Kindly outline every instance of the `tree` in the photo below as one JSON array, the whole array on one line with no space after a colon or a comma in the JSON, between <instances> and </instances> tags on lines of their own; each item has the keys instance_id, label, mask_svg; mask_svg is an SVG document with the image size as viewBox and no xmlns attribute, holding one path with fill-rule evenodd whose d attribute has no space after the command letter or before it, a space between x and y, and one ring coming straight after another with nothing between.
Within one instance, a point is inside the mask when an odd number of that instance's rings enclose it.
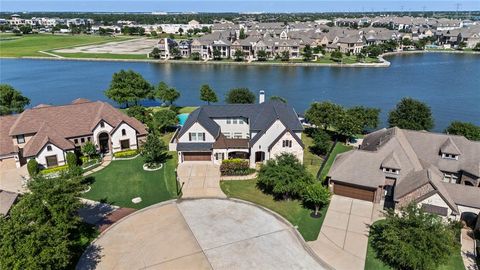
<instances>
[{"instance_id":1,"label":"tree","mask_svg":"<svg viewBox=\"0 0 480 270\"><path fill-rule=\"evenodd\" d=\"M144 158L146 164L151 167L151 166L156 164L163 163L166 159L167 156L166 153L167 148L163 141L157 136L153 134L149 134L145 143L142 150L141 154Z\"/></svg>"},{"instance_id":2,"label":"tree","mask_svg":"<svg viewBox=\"0 0 480 270\"><path fill-rule=\"evenodd\" d=\"M0 218L0 265L1 269L62 269L73 268L74 256L82 246L80 239L83 235L80 230L81 226L81 221L77 211L82 205L79 200L81 193L85 188L81 177L72 177L68 175L62 175L52 178L44 178L37 175L33 180L28 182L28 188L30 192L23 194L11 210L8 218Z\"/></svg>"},{"instance_id":3,"label":"tree","mask_svg":"<svg viewBox=\"0 0 480 270\"><path fill-rule=\"evenodd\" d=\"M97 153L97 150L95 146L92 142L88 141L81 147L81 151L83 155L84 156L89 158L87 159L89 159Z\"/></svg>"},{"instance_id":4,"label":"tree","mask_svg":"<svg viewBox=\"0 0 480 270\"><path fill-rule=\"evenodd\" d=\"M352 115L347 112L343 112L340 116L336 122L335 127L338 134L342 135L347 139L348 139L362 132L361 122Z\"/></svg>"},{"instance_id":5,"label":"tree","mask_svg":"<svg viewBox=\"0 0 480 270\"><path fill-rule=\"evenodd\" d=\"M361 52L357 54L356 57L357 61L360 62L364 62L365 60L365 55Z\"/></svg>"},{"instance_id":6,"label":"tree","mask_svg":"<svg viewBox=\"0 0 480 270\"><path fill-rule=\"evenodd\" d=\"M105 90L105 95L119 104L124 104L127 108L130 103L137 105L140 100L151 97L153 92L153 88L151 84L143 78L144 77L140 74L131 70L126 71L122 69L120 72L114 73L110 85L109 89Z\"/></svg>"},{"instance_id":7,"label":"tree","mask_svg":"<svg viewBox=\"0 0 480 270\"><path fill-rule=\"evenodd\" d=\"M459 245L456 239L455 225L444 222L439 216L422 211L416 204L412 203L397 213L392 210L387 211L386 219L382 221L374 223L371 227L370 231L371 243L377 257L385 263L394 269L437 269L440 265L444 264Z\"/></svg>"},{"instance_id":8,"label":"tree","mask_svg":"<svg viewBox=\"0 0 480 270\"><path fill-rule=\"evenodd\" d=\"M190 57L191 57L192 60L197 61L201 59L201 56L199 52L193 52Z\"/></svg>"},{"instance_id":9,"label":"tree","mask_svg":"<svg viewBox=\"0 0 480 270\"><path fill-rule=\"evenodd\" d=\"M210 105L210 103L215 103L219 101L215 92L208 84L205 84L201 86L200 91L200 99L203 101L207 102L208 105Z\"/></svg>"},{"instance_id":10,"label":"tree","mask_svg":"<svg viewBox=\"0 0 480 270\"><path fill-rule=\"evenodd\" d=\"M66 157L67 164L70 169L71 169L78 165L78 163L77 156L72 152L67 152Z\"/></svg>"},{"instance_id":11,"label":"tree","mask_svg":"<svg viewBox=\"0 0 480 270\"><path fill-rule=\"evenodd\" d=\"M20 92L16 90L11 86L7 84L0 84L0 115L8 115L14 113L21 113L28 104L30 104L30 99L23 96Z\"/></svg>"},{"instance_id":12,"label":"tree","mask_svg":"<svg viewBox=\"0 0 480 270\"><path fill-rule=\"evenodd\" d=\"M172 105L174 101L178 99L180 97L180 93L174 88L173 87L169 87L165 82L160 82L155 92L155 97L158 98L164 102L169 102L171 106Z\"/></svg>"},{"instance_id":13,"label":"tree","mask_svg":"<svg viewBox=\"0 0 480 270\"><path fill-rule=\"evenodd\" d=\"M19 27L19 29L22 33L23 34L30 34L32 31L32 27L29 25L23 25Z\"/></svg>"},{"instance_id":14,"label":"tree","mask_svg":"<svg viewBox=\"0 0 480 270\"><path fill-rule=\"evenodd\" d=\"M480 51L480 42L478 43L477 43L473 49L475 51Z\"/></svg>"},{"instance_id":15,"label":"tree","mask_svg":"<svg viewBox=\"0 0 480 270\"><path fill-rule=\"evenodd\" d=\"M326 131L321 129L315 128L311 136L313 140L313 144L314 145L310 146L310 151L318 155L326 155L330 149L332 145L331 137L330 136Z\"/></svg>"},{"instance_id":16,"label":"tree","mask_svg":"<svg viewBox=\"0 0 480 270\"><path fill-rule=\"evenodd\" d=\"M268 56L267 52L264 50L259 50L257 53L257 59L258 61L262 61L262 62L267 60Z\"/></svg>"},{"instance_id":17,"label":"tree","mask_svg":"<svg viewBox=\"0 0 480 270\"><path fill-rule=\"evenodd\" d=\"M272 96L271 95L270 100L274 101L278 101L283 103L287 103L287 100L284 98L280 96Z\"/></svg>"},{"instance_id":18,"label":"tree","mask_svg":"<svg viewBox=\"0 0 480 270\"><path fill-rule=\"evenodd\" d=\"M174 47L173 49L172 47L171 54L172 58L175 59L180 59L182 57L181 54L181 53L178 47Z\"/></svg>"},{"instance_id":19,"label":"tree","mask_svg":"<svg viewBox=\"0 0 480 270\"><path fill-rule=\"evenodd\" d=\"M226 102L230 104L253 104L255 101L255 95L247 88L233 88L227 93Z\"/></svg>"},{"instance_id":20,"label":"tree","mask_svg":"<svg viewBox=\"0 0 480 270\"><path fill-rule=\"evenodd\" d=\"M126 109L126 113L128 116L136 118L138 120L143 123L147 123L150 119L150 113L145 107L141 106L133 106Z\"/></svg>"},{"instance_id":21,"label":"tree","mask_svg":"<svg viewBox=\"0 0 480 270\"><path fill-rule=\"evenodd\" d=\"M39 171L39 166L37 161L35 160L37 159L30 159L27 163L27 170L29 174L32 178L36 176Z\"/></svg>"},{"instance_id":22,"label":"tree","mask_svg":"<svg viewBox=\"0 0 480 270\"><path fill-rule=\"evenodd\" d=\"M327 187L325 187L319 182L316 183L308 186L307 186L303 195L303 201L305 205L313 205L315 210L314 215L317 216L320 209L320 208L328 203L330 199L330 193Z\"/></svg>"},{"instance_id":23,"label":"tree","mask_svg":"<svg viewBox=\"0 0 480 270\"><path fill-rule=\"evenodd\" d=\"M330 57L333 61L337 62L341 62L342 61L343 53L338 50L336 50L331 53L331 57Z\"/></svg>"},{"instance_id":24,"label":"tree","mask_svg":"<svg viewBox=\"0 0 480 270\"><path fill-rule=\"evenodd\" d=\"M239 39L245 39L246 37L245 31L243 27L242 29L241 27L239 35Z\"/></svg>"},{"instance_id":25,"label":"tree","mask_svg":"<svg viewBox=\"0 0 480 270\"><path fill-rule=\"evenodd\" d=\"M182 35L184 31L183 28L179 28L178 31L180 35Z\"/></svg>"},{"instance_id":26,"label":"tree","mask_svg":"<svg viewBox=\"0 0 480 270\"><path fill-rule=\"evenodd\" d=\"M171 126L178 124L178 120L177 116L175 112L169 109L164 109L166 110L162 110L155 112L152 116L152 120L150 124L151 130L155 132L165 132L166 129Z\"/></svg>"},{"instance_id":27,"label":"tree","mask_svg":"<svg viewBox=\"0 0 480 270\"><path fill-rule=\"evenodd\" d=\"M467 46L466 42L462 41L458 44L458 49L461 50L462 50Z\"/></svg>"},{"instance_id":28,"label":"tree","mask_svg":"<svg viewBox=\"0 0 480 270\"><path fill-rule=\"evenodd\" d=\"M327 101L322 102L315 102L311 104L310 108L306 111L305 116L308 120L310 122L319 127L322 126L326 131L330 127L335 125L337 123L338 119L343 113L343 109L340 105Z\"/></svg>"},{"instance_id":29,"label":"tree","mask_svg":"<svg viewBox=\"0 0 480 270\"><path fill-rule=\"evenodd\" d=\"M286 51L282 51L280 55L280 57L281 61L286 62L288 62L290 59L290 55L289 51L285 50Z\"/></svg>"},{"instance_id":30,"label":"tree","mask_svg":"<svg viewBox=\"0 0 480 270\"><path fill-rule=\"evenodd\" d=\"M479 141L480 141L480 126L477 126L472 123L466 122L454 121L450 123L450 125L445 129L445 133L450 134L457 135L461 135L465 137L470 140Z\"/></svg>"},{"instance_id":31,"label":"tree","mask_svg":"<svg viewBox=\"0 0 480 270\"><path fill-rule=\"evenodd\" d=\"M310 45L308 44L306 45L305 46L305 47L303 51L303 60L306 61L310 61L312 59L313 55L312 49Z\"/></svg>"},{"instance_id":32,"label":"tree","mask_svg":"<svg viewBox=\"0 0 480 270\"><path fill-rule=\"evenodd\" d=\"M262 166L258 173L258 184L263 191L272 194L278 198L282 197L284 199L297 198L301 197L306 187L315 181L313 177L293 154L287 153L282 153L274 159L268 160L266 164Z\"/></svg>"},{"instance_id":33,"label":"tree","mask_svg":"<svg viewBox=\"0 0 480 270\"><path fill-rule=\"evenodd\" d=\"M347 114L351 115L352 117L358 121L361 127L362 131L365 131L377 128L381 119L379 119L380 109L375 108L371 108L360 106L356 106L351 108L347 109Z\"/></svg>"},{"instance_id":34,"label":"tree","mask_svg":"<svg viewBox=\"0 0 480 270\"><path fill-rule=\"evenodd\" d=\"M234 56L233 54L235 61L241 61L243 60L245 55L243 51L238 49L236 51L235 49Z\"/></svg>"},{"instance_id":35,"label":"tree","mask_svg":"<svg viewBox=\"0 0 480 270\"><path fill-rule=\"evenodd\" d=\"M434 122L431 111L430 107L424 103L414 99L410 98L403 98L389 114L388 122L390 127L396 126L403 129L420 130L431 130L434 126Z\"/></svg>"},{"instance_id":36,"label":"tree","mask_svg":"<svg viewBox=\"0 0 480 270\"><path fill-rule=\"evenodd\" d=\"M215 48L212 53L214 61L215 60L221 60L221 53L219 49Z\"/></svg>"}]
</instances>

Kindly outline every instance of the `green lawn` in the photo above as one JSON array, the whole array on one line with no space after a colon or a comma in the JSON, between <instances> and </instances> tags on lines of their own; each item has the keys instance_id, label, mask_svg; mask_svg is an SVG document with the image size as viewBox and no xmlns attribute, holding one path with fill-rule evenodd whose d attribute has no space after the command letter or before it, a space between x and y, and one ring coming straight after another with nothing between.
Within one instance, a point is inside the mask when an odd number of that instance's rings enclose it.
<instances>
[{"instance_id":1,"label":"green lawn","mask_svg":"<svg viewBox=\"0 0 480 270\"><path fill-rule=\"evenodd\" d=\"M311 215L313 211L303 207L301 202L297 200L292 200L280 201L274 200L272 196L265 194L256 187L256 180L240 180L236 181L221 181L220 185L224 193L229 197L233 197L252 202L270 209L284 217L294 226L298 226L298 230L306 241L311 241L316 240L323 222L328 206L321 209L321 218L312 218Z\"/></svg>"},{"instance_id":2,"label":"green lawn","mask_svg":"<svg viewBox=\"0 0 480 270\"><path fill-rule=\"evenodd\" d=\"M88 58L107 59L150 59L144 54L122 54L100 53L59 53L54 51L50 53L52 53L63 57L70 58Z\"/></svg>"},{"instance_id":3,"label":"green lawn","mask_svg":"<svg viewBox=\"0 0 480 270\"><path fill-rule=\"evenodd\" d=\"M302 136L302 140L305 146L304 151L303 163L307 169L312 175L316 177L317 174L323 161L323 159L319 156L315 154L310 151L310 146L314 145L313 144L313 139L310 137L306 135L308 134L303 133Z\"/></svg>"},{"instance_id":4,"label":"green lawn","mask_svg":"<svg viewBox=\"0 0 480 270\"><path fill-rule=\"evenodd\" d=\"M157 171L150 172L144 171L142 167L144 162L142 157L137 157L136 159L124 161L112 161L112 163L102 170L89 176L93 178L93 182L91 185L91 190L83 195L84 198L100 201L104 201L119 206L140 209L156 203L168 200L177 197L175 169L177 165L176 153L170 153L172 157L164 164L163 168ZM141 197L143 202L136 204L132 203L130 200L136 197Z\"/></svg>"},{"instance_id":5,"label":"green lawn","mask_svg":"<svg viewBox=\"0 0 480 270\"><path fill-rule=\"evenodd\" d=\"M320 175L320 179L322 180L325 179L331 167L336 156L337 155L344 152L351 150L353 148L350 146L348 146L343 143L338 142L334 148L327 161Z\"/></svg>"},{"instance_id":6,"label":"green lawn","mask_svg":"<svg viewBox=\"0 0 480 270\"><path fill-rule=\"evenodd\" d=\"M38 56L48 57L48 55L37 52L40 51L47 51L60 48L70 47L96 43L101 43L113 41L120 41L127 38L123 38L106 36L84 35L63 35L41 34L31 34L18 37L12 37L8 39L4 38L0 39L0 57L15 57Z\"/></svg>"},{"instance_id":7,"label":"green lawn","mask_svg":"<svg viewBox=\"0 0 480 270\"><path fill-rule=\"evenodd\" d=\"M384 264L381 260L377 258L369 238L369 242L367 250L367 254L365 264L365 270L392 270L394 269ZM449 257L449 261L446 264L439 267L438 270L463 270L465 269L461 255L460 246L453 255Z\"/></svg>"}]
</instances>

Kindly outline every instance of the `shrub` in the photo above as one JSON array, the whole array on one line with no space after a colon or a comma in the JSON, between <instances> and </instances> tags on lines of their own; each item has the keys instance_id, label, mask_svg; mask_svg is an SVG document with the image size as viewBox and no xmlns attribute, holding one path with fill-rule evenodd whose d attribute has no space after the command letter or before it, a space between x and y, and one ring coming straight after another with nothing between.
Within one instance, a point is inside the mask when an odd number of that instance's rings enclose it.
<instances>
[{"instance_id":1,"label":"shrub","mask_svg":"<svg viewBox=\"0 0 480 270\"><path fill-rule=\"evenodd\" d=\"M220 167L220 171L222 176L232 176L247 175L252 173L256 170L250 168L249 166L249 162L248 160L240 159L228 159L223 161Z\"/></svg>"},{"instance_id":2,"label":"shrub","mask_svg":"<svg viewBox=\"0 0 480 270\"><path fill-rule=\"evenodd\" d=\"M315 129L311 136L313 139L313 143L314 143L311 147L310 145L310 150L314 153L318 155L326 155L331 147L332 143L330 136L327 132L321 129Z\"/></svg>"},{"instance_id":3,"label":"shrub","mask_svg":"<svg viewBox=\"0 0 480 270\"><path fill-rule=\"evenodd\" d=\"M38 163L35 159L30 159L27 164L27 169L30 176L33 177L39 172L39 168Z\"/></svg>"},{"instance_id":4,"label":"shrub","mask_svg":"<svg viewBox=\"0 0 480 270\"><path fill-rule=\"evenodd\" d=\"M95 146L92 142L88 141L81 147L81 151L83 155L90 158L97 153L97 151Z\"/></svg>"},{"instance_id":5,"label":"shrub","mask_svg":"<svg viewBox=\"0 0 480 270\"><path fill-rule=\"evenodd\" d=\"M138 150L126 150L122 151L116 152L112 155L117 158L126 158L136 156L138 154Z\"/></svg>"},{"instance_id":6,"label":"shrub","mask_svg":"<svg viewBox=\"0 0 480 270\"><path fill-rule=\"evenodd\" d=\"M59 172L63 171L67 171L69 169L68 165L63 165L59 166L49 168L45 169L44 169L40 171L40 174L45 175Z\"/></svg>"},{"instance_id":7,"label":"shrub","mask_svg":"<svg viewBox=\"0 0 480 270\"><path fill-rule=\"evenodd\" d=\"M149 134L145 143L142 150L141 154L144 158L145 159L145 163L148 165L158 164L164 162L166 158L166 152L167 148L163 141L157 136L153 134Z\"/></svg>"},{"instance_id":8,"label":"shrub","mask_svg":"<svg viewBox=\"0 0 480 270\"><path fill-rule=\"evenodd\" d=\"M305 205L309 206L313 206L315 209L315 215L317 216L320 208L329 202L330 197L330 193L327 187L325 187L319 182L317 182L317 183L309 185L305 190L304 194L303 195L303 201Z\"/></svg>"},{"instance_id":9,"label":"shrub","mask_svg":"<svg viewBox=\"0 0 480 270\"><path fill-rule=\"evenodd\" d=\"M67 164L69 168L73 168L73 167L77 166L78 160L77 161L77 156L72 152L68 152L66 156L66 158Z\"/></svg>"}]
</instances>

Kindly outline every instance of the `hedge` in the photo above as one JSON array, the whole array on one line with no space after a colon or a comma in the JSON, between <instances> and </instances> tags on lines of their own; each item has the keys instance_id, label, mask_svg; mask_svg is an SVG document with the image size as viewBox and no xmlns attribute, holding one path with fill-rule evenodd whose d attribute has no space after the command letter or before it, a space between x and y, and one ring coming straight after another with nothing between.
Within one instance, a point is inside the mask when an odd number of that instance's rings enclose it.
<instances>
[{"instance_id":1,"label":"hedge","mask_svg":"<svg viewBox=\"0 0 480 270\"><path fill-rule=\"evenodd\" d=\"M126 151L122 151L114 153L114 157L119 158L126 158L136 156L138 154L138 150L124 150Z\"/></svg>"},{"instance_id":2,"label":"hedge","mask_svg":"<svg viewBox=\"0 0 480 270\"><path fill-rule=\"evenodd\" d=\"M220 171L222 176L234 176L247 175L252 173L256 170L250 168L249 166L249 162L248 160L240 159L228 159L223 161L220 167Z\"/></svg>"},{"instance_id":3,"label":"hedge","mask_svg":"<svg viewBox=\"0 0 480 270\"><path fill-rule=\"evenodd\" d=\"M43 175L54 173L66 170L68 170L68 165L61 165L63 166L58 166L45 169L44 169L39 172Z\"/></svg>"}]
</instances>

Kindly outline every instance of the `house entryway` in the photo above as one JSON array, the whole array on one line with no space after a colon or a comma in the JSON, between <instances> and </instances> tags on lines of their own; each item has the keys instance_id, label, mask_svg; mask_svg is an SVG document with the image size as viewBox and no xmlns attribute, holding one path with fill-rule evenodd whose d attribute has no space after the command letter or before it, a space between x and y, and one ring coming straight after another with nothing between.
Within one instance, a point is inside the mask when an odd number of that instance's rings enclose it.
<instances>
[{"instance_id":1,"label":"house entryway","mask_svg":"<svg viewBox=\"0 0 480 270\"><path fill-rule=\"evenodd\" d=\"M100 151L101 153L105 153L104 154L109 152L109 135L105 132L103 132L98 135Z\"/></svg>"},{"instance_id":2,"label":"house entryway","mask_svg":"<svg viewBox=\"0 0 480 270\"><path fill-rule=\"evenodd\" d=\"M259 162L263 162L265 159L265 152L261 151L257 151L256 153L255 151L255 162L257 163Z\"/></svg>"}]
</instances>

